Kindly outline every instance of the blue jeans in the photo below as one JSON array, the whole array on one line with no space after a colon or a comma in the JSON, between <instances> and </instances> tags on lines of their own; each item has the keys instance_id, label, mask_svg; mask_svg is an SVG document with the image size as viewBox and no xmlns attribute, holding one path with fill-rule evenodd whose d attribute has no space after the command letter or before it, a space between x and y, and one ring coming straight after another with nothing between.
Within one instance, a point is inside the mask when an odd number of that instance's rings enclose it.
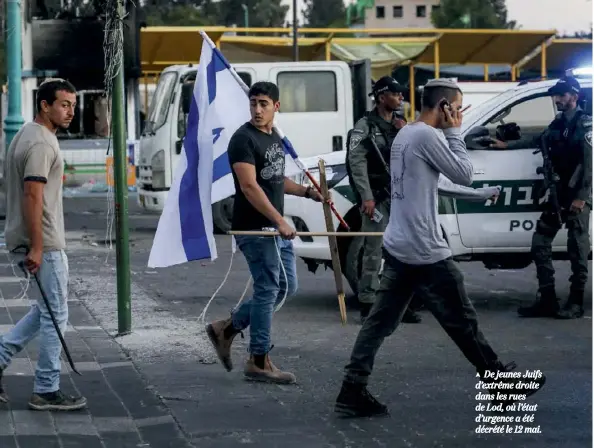
<instances>
[{"instance_id":1,"label":"blue jeans","mask_svg":"<svg viewBox=\"0 0 594 448\"><path fill-rule=\"evenodd\" d=\"M39 357L36 369L33 393L45 393L54 392L60 390L61 352L61 343L41 294L37 293L37 302L32 305L28 313L6 334L0 338L0 368L5 369L10 363L14 355L24 349L26 345L40 333L40 342ZM69 275L68 260L64 251L48 251L43 254L43 259L37 275L63 335L66 330L68 319L68 281ZM21 254L11 254L15 264L25 257ZM30 291L38 287L32 275L30 279L31 284Z\"/></svg>"},{"instance_id":2,"label":"blue jeans","mask_svg":"<svg viewBox=\"0 0 594 448\"><path fill-rule=\"evenodd\" d=\"M296 265L292 242L276 237L240 236L236 236L237 245L244 255L248 264L253 280L253 295L250 300L245 301L232 313L233 325L238 331L250 327L250 339L249 352L254 355L266 355L270 349L270 334L273 314L275 306L281 302L286 292L287 298L295 294L297 287ZM282 266L286 274L286 281L283 273Z\"/></svg>"}]
</instances>

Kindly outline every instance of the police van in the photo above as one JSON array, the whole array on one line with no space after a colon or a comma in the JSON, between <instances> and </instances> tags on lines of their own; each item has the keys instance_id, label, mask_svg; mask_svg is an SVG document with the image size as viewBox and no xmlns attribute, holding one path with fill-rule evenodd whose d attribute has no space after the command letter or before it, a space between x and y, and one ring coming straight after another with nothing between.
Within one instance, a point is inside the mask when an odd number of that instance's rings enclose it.
<instances>
[{"instance_id":1,"label":"police van","mask_svg":"<svg viewBox=\"0 0 594 448\"><path fill-rule=\"evenodd\" d=\"M473 188L500 185L502 189L498 201L474 202L439 196L440 224L444 235L457 261L480 261L489 269L523 269L531 264L530 248L532 236L540 213L540 204L548 197L542 191L543 179L536 169L542 165L542 155L535 152L538 148L529 144L523 149L497 149L476 144L476 137L488 133L492 137L500 136L507 129L519 129L522 141L530 141L544 130L557 114L555 103L547 91L557 80L532 82L526 80L464 112L462 131L474 168ZM327 179L337 209L352 231L360 230L361 221L345 168L346 150L304 160L314 177L319 176L318 161L320 157L325 161ZM292 196L285 196L285 220L299 231L324 232L326 228L322 207L317 203ZM295 254L305 261L310 271L315 272L320 265L331 266L328 237L298 237L294 241ZM341 268L352 290L356 293L362 253L363 237L338 237ZM579 78L582 89L581 106L592 115L592 77ZM567 231L564 227L554 240L553 255L555 259L567 259ZM297 183L308 184L309 180L303 174L292 177ZM335 231L346 231L339 224L333 216Z\"/></svg>"}]
</instances>

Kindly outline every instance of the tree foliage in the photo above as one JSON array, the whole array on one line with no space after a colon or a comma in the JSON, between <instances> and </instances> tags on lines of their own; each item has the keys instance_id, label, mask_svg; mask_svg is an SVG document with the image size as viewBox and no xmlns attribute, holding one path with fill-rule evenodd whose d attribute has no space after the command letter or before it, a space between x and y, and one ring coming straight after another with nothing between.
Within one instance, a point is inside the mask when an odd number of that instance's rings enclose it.
<instances>
[{"instance_id":1,"label":"tree foliage","mask_svg":"<svg viewBox=\"0 0 594 448\"><path fill-rule=\"evenodd\" d=\"M303 11L306 26L314 28L339 27L346 27L346 12L343 0L305 0L305 7Z\"/></svg>"},{"instance_id":2,"label":"tree foliage","mask_svg":"<svg viewBox=\"0 0 594 448\"><path fill-rule=\"evenodd\" d=\"M280 27L284 26L287 13L289 9L289 6L281 4L281 0L220 0L219 6L220 12L218 25L230 26L235 24L239 27L244 27L244 11L242 4L246 4L248 11L249 27Z\"/></svg>"},{"instance_id":3,"label":"tree foliage","mask_svg":"<svg viewBox=\"0 0 594 448\"><path fill-rule=\"evenodd\" d=\"M162 0L147 0L143 7L146 24L150 26L202 26L215 25L219 20L219 6L211 0L178 0L173 2Z\"/></svg>"},{"instance_id":4,"label":"tree foliage","mask_svg":"<svg viewBox=\"0 0 594 448\"><path fill-rule=\"evenodd\" d=\"M441 0L440 7L432 12L432 22L436 28L462 28L485 29L494 29L515 28L516 22L507 20L507 9L505 5L505 0Z\"/></svg>"}]
</instances>

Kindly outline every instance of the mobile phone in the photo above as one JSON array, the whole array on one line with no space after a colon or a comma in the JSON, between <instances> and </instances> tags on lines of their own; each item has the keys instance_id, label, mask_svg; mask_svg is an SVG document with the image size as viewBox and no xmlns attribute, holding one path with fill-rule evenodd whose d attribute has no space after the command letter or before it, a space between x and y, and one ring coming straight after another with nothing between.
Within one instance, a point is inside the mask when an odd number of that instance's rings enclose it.
<instances>
[{"instance_id":1,"label":"mobile phone","mask_svg":"<svg viewBox=\"0 0 594 448\"><path fill-rule=\"evenodd\" d=\"M449 103L446 99L444 99L440 101L439 105L442 111L445 113L446 106L449 109L451 109L451 107Z\"/></svg>"},{"instance_id":2,"label":"mobile phone","mask_svg":"<svg viewBox=\"0 0 594 448\"><path fill-rule=\"evenodd\" d=\"M376 222L379 223L380 223L383 218L383 214L376 209L374 209L374 211L373 216L371 220Z\"/></svg>"}]
</instances>

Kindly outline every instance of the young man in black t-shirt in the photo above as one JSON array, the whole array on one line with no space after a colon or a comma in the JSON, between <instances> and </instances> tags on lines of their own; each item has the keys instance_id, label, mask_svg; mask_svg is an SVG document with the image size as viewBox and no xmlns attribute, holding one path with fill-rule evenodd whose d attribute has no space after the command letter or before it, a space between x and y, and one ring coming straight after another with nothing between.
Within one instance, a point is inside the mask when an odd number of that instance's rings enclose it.
<instances>
[{"instance_id":1,"label":"young man in black t-shirt","mask_svg":"<svg viewBox=\"0 0 594 448\"><path fill-rule=\"evenodd\" d=\"M236 236L238 246L246 258L253 280L253 297L243 303L234 311L229 319L216 321L207 326L207 332L220 360L228 371L232 370L231 347L234 337L244 329L250 327L250 357L244 369L245 378L253 380L289 384L297 381L291 372L282 372L273 365L268 355L271 348L270 333L274 307L286 297L293 295L297 288L295 258L291 241L297 232L283 219L284 194L307 197L318 202L324 201L322 195L312 188L299 185L285 177L285 155L280 137L272 131L274 117L280 106L278 86L269 82L257 82L249 91L251 119L236 131L229 142L228 153L236 190L232 226L232 230L259 230L275 228L281 237Z\"/></svg>"}]
</instances>

